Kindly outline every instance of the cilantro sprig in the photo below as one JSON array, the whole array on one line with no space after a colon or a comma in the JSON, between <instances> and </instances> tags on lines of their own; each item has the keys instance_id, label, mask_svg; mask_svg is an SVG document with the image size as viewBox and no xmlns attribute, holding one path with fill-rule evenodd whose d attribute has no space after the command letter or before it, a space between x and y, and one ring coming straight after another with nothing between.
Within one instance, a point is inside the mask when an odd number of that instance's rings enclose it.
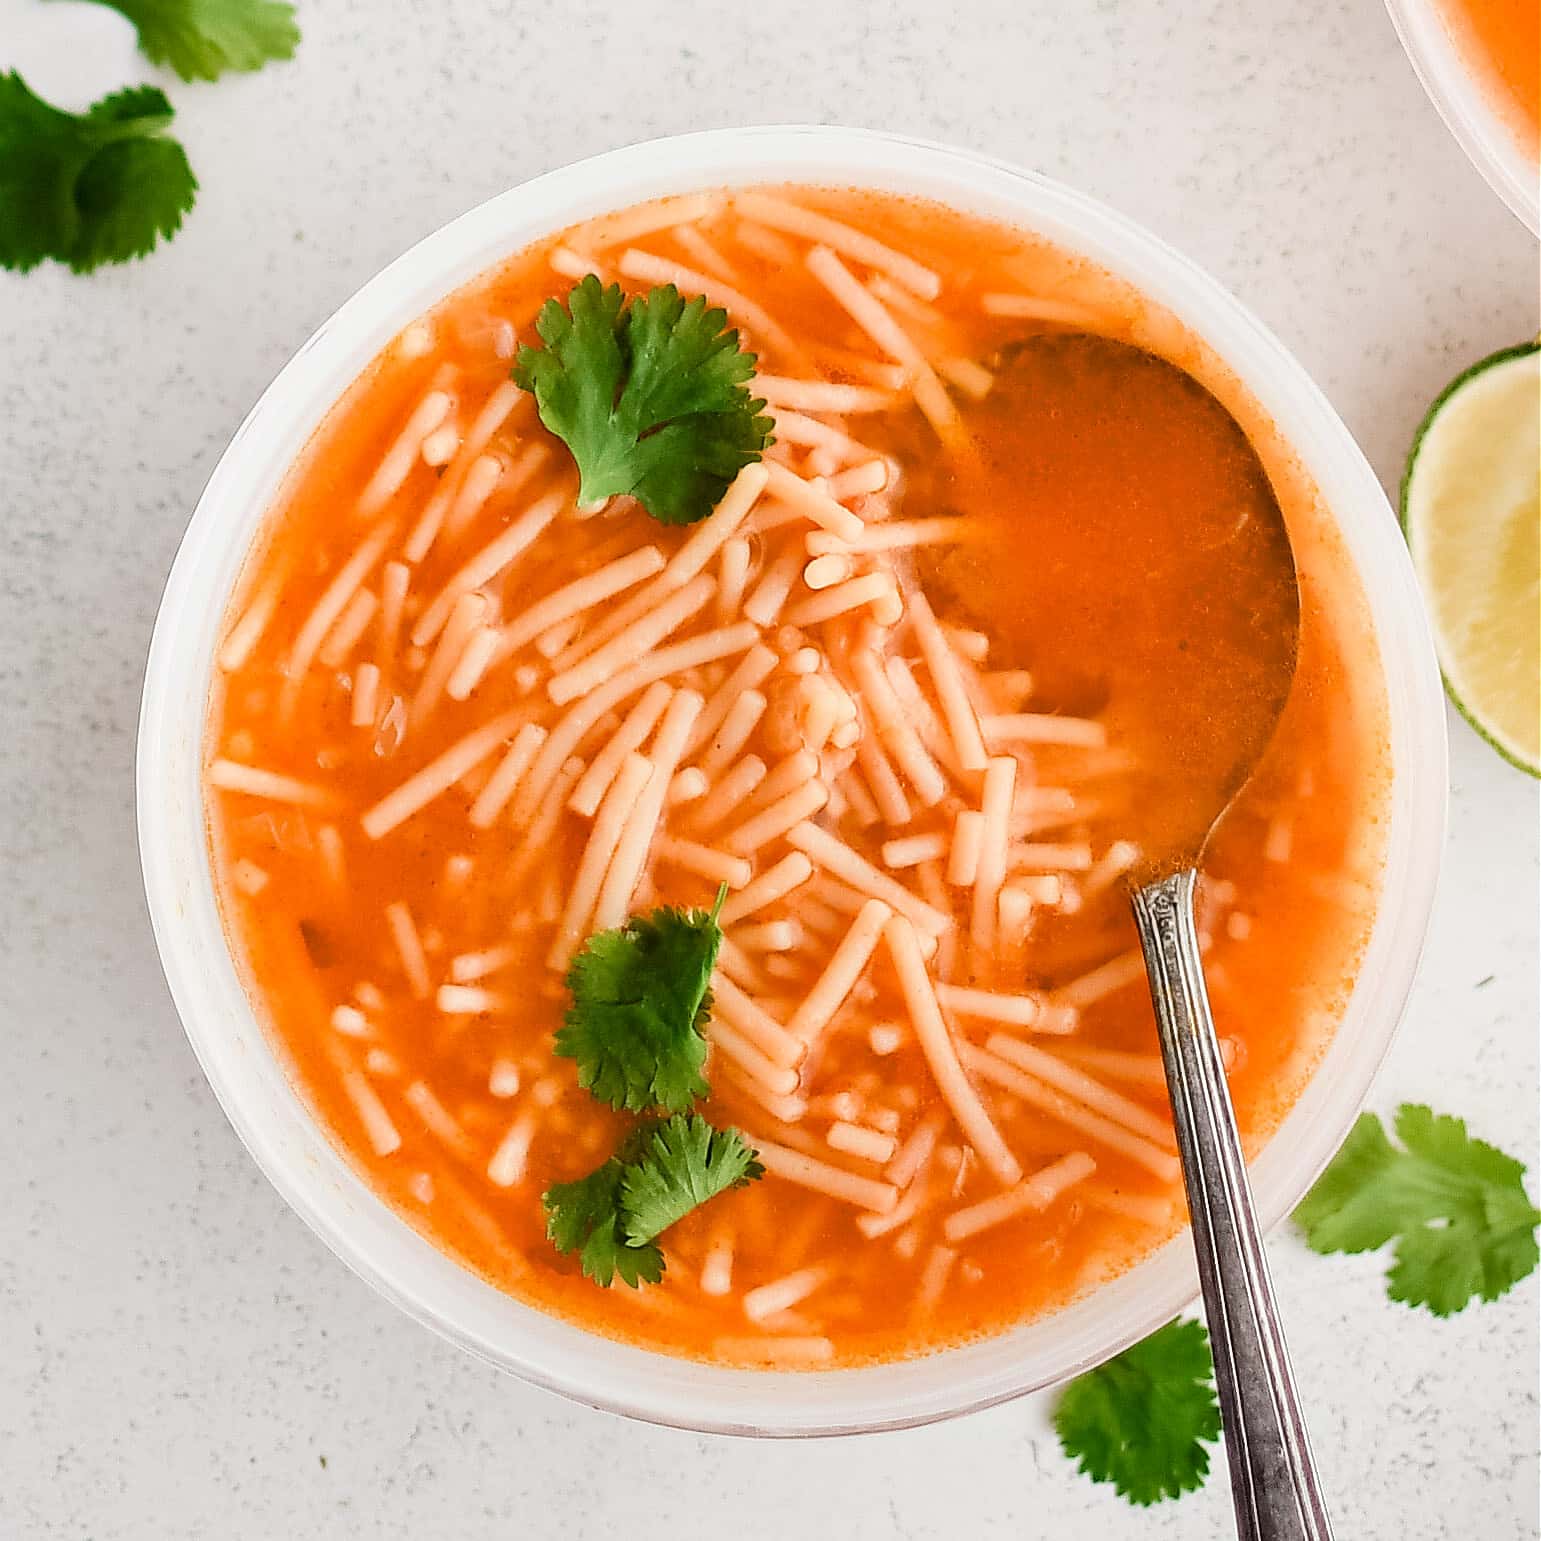
<instances>
[{"instance_id":1,"label":"cilantro sprig","mask_svg":"<svg viewBox=\"0 0 1541 1541\"><path fill-rule=\"evenodd\" d=\"M618 285L605 286L591 273L570 291L566 306L554 299L546 301L535 323L545 348L521 347L512 373L516 383L534 393L542 423L568 445L580 472L579 502L587 504L620 494L634 495L654 517L667 524L691 523L706 517L741 467L759 459L771 436L772 418L760 415L766 403L750 394L757 356L740 349L738 331L727 328L727 314L699 297L686 301L672 284L627 301Z\"/></svg>"},{"instance_id":2,"label":"cilantro sprig","mask_svg":"<svg viewBox=\"0 0 1541 1541\"><path fill-rule=\"evenodd\" d=\"M760 1177L763 1169L737 1129L715 1127L697 1113L684 1113L635 1129L615 1155L585 1177L548 1188L543 1196L549 1238L563 1254L578 1251L583 1274L607 1288L617 1274L630 1287L661 1281L666 1267L656 1238L688 1213L722 1193Z\"/></svg>"},{"instance_id":3,"label":"cilantro sprig","mask_svg":"<svg viewBox=\"0 0 1541 1541\"><path fill-rule=\"evenodd\" d=\"M614 1108L640 1112L655 1107L678 1113L709 1090L701 1072L708 1048L702 1032L711 1004L709 983L722 936L716 918L722 895L713 911L666 908L630 918L622 928L593 934L575 958L566 977L572 1001L555 1039L555 1053L577 1062L580 1085Z\"/></svg>"},{"instance_id":4,"label":"cilantro sprig","mask_svg":"<svg viewBox=\"0 0 1541 1541\"><path fill-rule=\"evenodd\" d=\"M578 1251L584 1275L603 1287L609 1287L618 1272L627 1285L636 1289L642 1282L655 1283L662 1279L665 1265L661 1251L653 1242L633 1243L628 1240L623 1225L621 1191L632 1143L592 1172L576 1180L551 1186L542 1195L549 1239L564 1255ZM634 1132L631 1141L636 1143L639 1132Z\"/></svg>"},{"instance_id":5,"label":"cilantro sprig","mask_svg":"<svg viewBox=\"0 0 1541 1541\"><path fill-rule=\"evenodd\" d=\"M1211 1445L1220 1437L1221 1425L1207 1331L1201 1323L1174 1321L1100 1366L1072 1381L1060 1399L1054 1421L1061 1447L1084 1474L1099 1482L1112 1482L1117 1492L1134 1504L1144 1506L1200 1488L1208 1474Z\"/></svg>"},{"instance_id":6,"label":"cilantro sprig","mask_svg":"<svg viewBox=\"0 0 1541 1541\"><path fill-rule=\"evenodd\" d=\"M617 1275L632 1288L662 1279L665 1265L657 1237L712 1197L764 1175L755 1153L734 1128L718 1128L688 1108L711 1089L701 1073L708 1048L703 1033L712 1006L709 984L722 936L717 918L727 893L723 887L712 910L663 907L590 937L566 976L573 1001L555 1038L555 1052L576 1062L580 1084L599 1100L636 1113L661 1108L673 1116L651 1119L632 1130L612 1157L586 1176L550 1187L543 1195L548 1237L563 1254L577 1252L585 1276L607 1288Z\"/></svg>"},{"instance_id":7,"label":"cilantro sprig","mask_svg":"<svg viewBox=\"0 0 1541 1541\"><path fill-rule=\"evenodd\" d=\"M227 71L256 71L269 62L292 58L300 38L292 5L280 0L97 0L124 15L136 28L141 51L154 63L170 68L184 81L213 81Z\"/></svg>"},{"instance_id":8,"label":"cilantro sprig","mask_svg":"<svg viewBox=\"0 0 1541 1541\"><path fill-rule=\"evenodd\" d=\"M166 95L154 87L137 87L107 95L82 114L65 113L35 96L15 71L0 76L0 266L24 272L50 258L80 273L147 254L159 240L174 235L194 201L198 185L181 144L165 132L175 116Z\"/></svg>"},{"instance_id":9,"label":"cilantro sprig","mask_svg":"<svg viewBox=\"0 0 1541 1541\"><path fill-rule=\"evenodd\" d=\"M620 1188L620 1208L623 1231L629 1246L645 1245L695 1209L720 1194L761 1177L764 1169L737 1129L716 1127L697 1114L674 1116L644 1131L639 1158L625 1165Z\"/></svg>"},{"instance_id":10,"label":"cilantro sprig","mask_svg":"<svg viewBox=\"0 0 1541 1541\"><path fill-rule=\"evenodd\" d=\"M1319 1253L1370 1251L1394 1241L1394 1260L1386 1278L1389 1298L1447 1317L1463 1309L1474 1297L1493 1302L1536 1269L1539 1256L1535 1231L1541 1215L1524 1188L1524 1165L1468 1132L1464 1121L1418 1104L1402 1104L1393 1124L1402 1149L1392 1143L1376 1114L1362 1114L1344 1144L1295 1213L1309 1245Z\"/></svg>"},{"instance_id":11,"label":"cilantro sprig","mask_svg":"<svg viewBox=\"0 0 1541 1541\"><path fill-rule=\"evenodd\" d=\"M183 146L167 132L175 114L165 94L151 86L134 87L107 95L80 114L65 112L40 99L14 71L0 76L0 267L25 272L51 258L78 273L144 256L177 232L199 188ZM300 35L288 0L98 0L123 14L135 26L141 51L152 61L170 68L185 81L214 80L227 71L251 71L293 55Z\"/></svg>"}]
</instances>

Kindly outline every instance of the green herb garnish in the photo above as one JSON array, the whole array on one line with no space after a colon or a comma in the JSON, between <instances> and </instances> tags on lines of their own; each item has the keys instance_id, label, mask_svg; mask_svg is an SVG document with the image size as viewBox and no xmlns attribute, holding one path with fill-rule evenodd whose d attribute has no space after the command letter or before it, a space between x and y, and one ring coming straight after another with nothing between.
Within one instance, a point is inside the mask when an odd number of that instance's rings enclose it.
<instances>
[{"instance_id":1,"label":"green herb garnish","mask_svg":"<svg viewBox=\"0 0 1541 1541\"><path fill-rule=\"evenodd\" d=\"M630 918L622 928L593 934L570 966L566 981L573 1001L555 1038L555 1052L576 1062L581 1086L616 1109L681 1111L710 1090L701 1073L708 1048L702 1031L711 1003L709 984L722 936L716 918L723 896L712 911L665 908Z\"/></svg>"},{"instance_id":2,"label":"green herb garnish","mask_svg":"<svg viewBox=\"0 0 1541 1541\"><path fill-rule=\"evenodd\" d=\"M729 1189L759 1178L764 1169L736 1129L715 1127L697 1114L677 1115L644 1131L639 1159L626 1165L621 1184L622 1227L629 1245L647 1244L697 1207Z\"/></svg>"},{"instance_id":3,"label":"green herb garnish","mask_svg":"<svg viewBox=\"0 0 1541 1541\"><path fill-rule=\"evenodd\" d=\"M586 1176L570 1182L553 1185L542 1194L549 1238L562 1254L579 1251L583 1275L607 1288L617 1273L633 1289L643 1282L656 1283L663 1277L664 1263L660 1249L652 1243L629 1244L622 1229L621 1188L627 1164L617 1155Z\"/></svg>"},{"instance_id":4,"label":"green herb garnish","mask_svg":"<svg viewBox=\"0 0 1541 1541\"><path fill-rule=\"evenodd\" d=\"M774 426L748 388L757 357L740 349L738 331L726 328L727 314L699 297L686 302L672 284L627 301L618 285L604 287L592 273L571 290L566 305L549 299L540 311L536 328L546 348L521 347L512 375L518 384L534 393L543 423L569 446L580 473L579 503L590 504L621 493L635 496L657 520L670 524L694 523L709 514L741 467L759 459Z\"/></svg>"},{"instance_id":5,"label":"green herb garnish","mask_svg":"<svg viewBox=\"0 0 1541 1541\"><path fill-rule=\"evenodd\" d=\"M1369 1251L1394 1240L1394 1262L1387 1276L1388 1295L1396 1301L1424 1306L1441 1318L1462 1310L1474 1297L1494 1301L1538 1267L1536 1230L1541 1214L1523 1188L1524 1165L1485 1142L1469 1136L1462 1119L1433 1113L1426 1105L1402 1104L1395 1117L1395 1131L1404 1148L1393 1146L1376 1114L1362 1114L1344 1144L1294 1214L1310 1246L1320 1253Z\"/></svg>"},{"instance_id":6,"label":"green herb garnish","mask_svg":"<svg viewBox=\"0 0 1541 1541\"><path fill-rule=\"evenodd\" d=\"M292 5L280 0L98 0L123 14L136 28L141 51L154 63L171 68L183 81L213 81L227 71L256 71L269 62L291 58L301 38Z\"/></svg>"},{"instance_id":7,"label":"green herb garnish","mask_svg":"<svg viewBox=\"0 0 1541 1541\"><path fill-rule=\"evenodd\" d=\"M591 935L566 976L573 1001L555 1041L556 1052L577 1062L580 1083L599 1099L634 1112L663 1107L675 1115L634 1128L613 1157L585 1177L549 1188L543 1195L548 1236L562 1253L579 1252L584 1275L606 1287L617 1274L632 1287L661 1280L665 1264L656 1237L698 1206L762 1175L763 1169L736 1129L716 1127L686 1108L710 1089L701 1074L707 1047L702 1031L711 1007L709 983L721 940L717 918L727 892L723 887L712 910L664 908L629 919L624 927Z\"/></svg>"},{"instance_id":8,"label":"green herb garnish","mask_svg":"<svg viewBox=\"0 0 1541 1541\"><path fill-rule=\"evenodd\" d=\"M0 266L23 272L50 258L80 273L147 254L160 239L172 236L193 204L198 185L181 144L165 133L175 114L163 93L152 87L136 87L106 96L80 115L59 111L33 94L16 72L0 76Z\"/></svg>"},{"instance_id":9,"label":"green herb garnish","mask_svg":"<svg viewBox=\"0 0 1541 1541\"><path fill-rule=\"evenodd\" d=\"M1062 1449L1095 1481L1112 1483L1123 1498L1142 1506L1198 1489L1207 1477L1210 1445L1220 1437L1221 1425L1207 1331L1200 1322L1172 1322L1101 1366L1073 1380L1063 1394L1053 1419Z\"/></svg>"},{"instance_id":10,"label":"green herb garnish","mask_svg":"<svg viewBox=\"0 0 1541 1541\"><path fill-rule=\"evenodd\" d=\"M617 1274L630 1287L661 1281L666 1266L656 1237L695 1208L731 1188L758 1178L763 1170L737 1129L714 1127L699 1115L691 1112L640 1127L631 1134L616 1155L584 1178L550 1187L543 1195L548 1236L562 1253L579 1252L584 1275L607 1288Z\"/></svg>"}]
</instances>

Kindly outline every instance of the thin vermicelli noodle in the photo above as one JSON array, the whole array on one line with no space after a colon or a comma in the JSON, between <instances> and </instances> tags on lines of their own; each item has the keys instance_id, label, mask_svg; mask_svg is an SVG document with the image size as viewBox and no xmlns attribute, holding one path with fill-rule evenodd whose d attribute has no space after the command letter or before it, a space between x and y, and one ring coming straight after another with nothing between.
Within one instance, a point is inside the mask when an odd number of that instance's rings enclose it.
<instances>
[{"instance_id":1,"label":"thin vermicelli noodle","mask_svg":"<svg viewBox=\"0 0 1541 1541\"><path fill-rule=\"evenodd\" d=\"M1023 232L879 195L779 188L687 194L603 216L516 255L412 325L347 392L292 475L232 603L216 661L204 772L215 870L233 951L274 1041L323 1126L389 1203L440 1246L511 1293L599 1331L682 1354L788 1372L917 1354L1052 1311L1151 1252L1183 1218L1175 1148L1124 888L1161 814L1148 777L1163 750L1129 658L1132 617L1100 614L1071 485L981 494L978 467L1011 450L970 434L1021 348L1069 329L1101 330L1167 354L1226 398L1266 463L1295 535L1305 609L1297 688L1268 761L1207 852L1200 907L1234 1098L1247 1141L1263 1141L1298 1094L1358 966L1379 879L1384 704L1346 662L1369 634L1313 492L1268 422L1177 323L1083 262ZM601 1289L547 1239L541 1193L597 1168L635 1121L595 1101L552 1045L569 1000L563 974L591 934L661 905L714 906L724 935L712 980L703 1114L758 1149L766 1175L703 1205L664 1232L662 1283ZM779 427L763 458L739 469L704 520L671 528L622 495L579 509L573 460L508 373L542 303L592 272L636 295L666 281L721 305L759 359L751 389ZM1012 598L1022 564L1048 565L1087 591L1072 670L1043 667L1043 618ZM1236 523L1223 497L1190 513L1206 530Z\"/></svg>"}]
</instances>

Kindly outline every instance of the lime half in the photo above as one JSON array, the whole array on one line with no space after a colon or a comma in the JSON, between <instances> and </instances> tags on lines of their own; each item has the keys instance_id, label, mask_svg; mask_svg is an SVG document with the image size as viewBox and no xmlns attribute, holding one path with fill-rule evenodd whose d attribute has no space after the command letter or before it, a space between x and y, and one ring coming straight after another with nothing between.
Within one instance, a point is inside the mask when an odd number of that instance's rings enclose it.
<instances>
[{"instance_id":1,"label":"lime half","mask_svg":"<svg viewBox=\"0 0 1541 1541\"><path fill-rule=\"evenodd\" d=\"M1458 376L1434 402L1415 439L1402 484L1400 517L1427 604L1448 692L1461 713L1505 758L1533 775L1541 775L1541 481L1541 344L1530 343L1493 354Z\"/></svg>"}]
</instances>

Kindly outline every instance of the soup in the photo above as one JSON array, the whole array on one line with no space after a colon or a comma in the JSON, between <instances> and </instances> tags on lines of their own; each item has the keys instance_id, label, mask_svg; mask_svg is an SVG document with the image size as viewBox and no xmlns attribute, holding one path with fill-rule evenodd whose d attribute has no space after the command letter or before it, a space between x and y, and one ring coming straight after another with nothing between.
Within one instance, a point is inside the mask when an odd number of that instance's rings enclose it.
<instances>
[{"instance_id":1,"label":"soup","mask_svg":"<svg viewBox=\"0 0 1541 1541\"><path fill-rule=\"evenodd\" d=\"M1541 155L1541 10L1530 0L1442 0L1441 9L1457 47L1524 149L1533 160Z\"/></svg>"},{"instance_id":2,"label":"soup","mask_svg":"<svg viewBox=\"0 0 1541 1541\"><path fill-rule=\"evenodd\" d=\"M1182 746L1163 727L1160 622L1130 606L1128 576L1150 553L1110 545L1098 515L1110 497L1137 497L1166 549L1213 597L1255 486L1227 446L1206 393L1178 403L1107 364L1057 368L1056 338L1086 332L1132 341L1199 379L1241 423L1290 522L1301 589L1299 673L1276 740L1206 850L1199 924L1239 1122L1249 1149L1266 1140L1311 1074L1353 981L1378 894L1389 777L1383 692L1366 609L1326 512L1271 425L1199 341L1125 284L1027 233L908 199L798 187L683 196L609 215L521 251L401 332L329 414L285 484L232 600L212 686L205 769L212 861L230 943L255 1006L316 1118L381 1198L434 1243L516 1298L619 1339L718 1362L791 1368L890 1360L958 1343L1051 1311L1128 1268L1177 1231L1184 1207L1159 1058L1124 883L1146 843L1183 818ZM762 1166L660 1230L657 1282L595 1282L576 1250L558 1250L560 1186L603 1175L648 1113L609 1106L557 1036L582 987L566 970L619 928L668 906L721 935L704 1022L706 1089L681 1116L739 1132ZM709 517L674 528L625 495L580 503L574 458L509 370L561 345L537 313L591 274L637 297L664 283L721 306L759 360L750 387L774 422L774 443L723 471ZM1210 620L1237 630L1236 677L1206 685L1217 733L1248 666L1249 595L1226 593ZM1027 348L1040 370L1032 421L1000 411L999 379Z\"/></svg>"}]
</instances>

